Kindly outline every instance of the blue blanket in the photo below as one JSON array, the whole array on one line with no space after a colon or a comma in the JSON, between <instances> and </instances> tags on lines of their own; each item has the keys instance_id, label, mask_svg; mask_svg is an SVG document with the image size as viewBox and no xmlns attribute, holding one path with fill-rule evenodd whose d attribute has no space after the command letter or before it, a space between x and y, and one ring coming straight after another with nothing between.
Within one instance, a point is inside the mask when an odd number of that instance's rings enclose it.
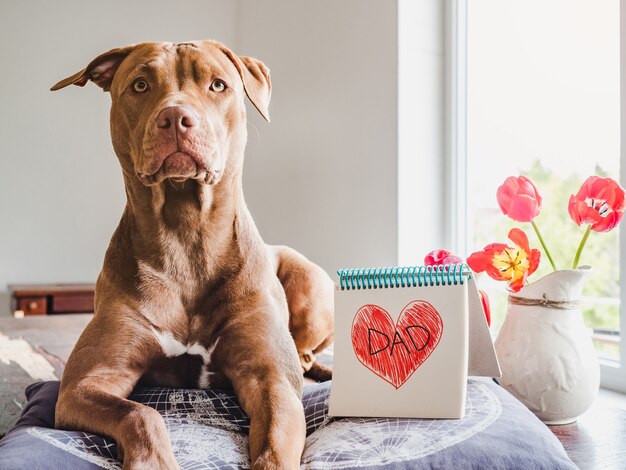
<instances>
[{"instance_id":1,"label":"blue blanket","mask_svg":"<svg viewBox=\"0 0 626 470\"><path fill-rule=\"evenodd\" d=\"M452 468L475 469L576 469L553 434L519 402L491 380L471 378L468 384L466 416L460 420L347 418L339 419L327 417L330 383L306 385L303 396L307 425L307 438L301 468L322 469L445 469ZM231 391L143 388L135 391L130 398L154 408L164 417L178 463L182 469L228 469L249 468L247 441L249 420ZM4 470L31 469L121 469L114 441L89 433L53 429L55 404L60 382L40 382L27 387L28 404L16 426L0 442L0 468Z\"/></svg>"}]
</instances>

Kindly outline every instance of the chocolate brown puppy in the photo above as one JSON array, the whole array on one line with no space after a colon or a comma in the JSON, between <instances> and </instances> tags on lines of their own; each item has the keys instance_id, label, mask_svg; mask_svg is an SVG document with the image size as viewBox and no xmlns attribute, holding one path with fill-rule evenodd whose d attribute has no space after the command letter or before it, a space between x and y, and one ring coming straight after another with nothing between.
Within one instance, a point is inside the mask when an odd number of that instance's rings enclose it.
<instances>
[{"instance_id":1,"label":"chocolate brown puppy","mask_svg":"<svg viewBox=\"0 0 626 470\"><path fill-rule=\"evenodd\" d=\"M305 437L305 421L301 402L302 370L312 367L312 354L327 344L332 336L332 296L328 276L312 263L288 249L268 248L261 238L244 201L242 186L243 155L247 136L245 101L246 95L266 120L271 92L269 69L257 59L239 56L214 40L185 43L144 43L112 50L97 57L87 67L55 85L53 91L71 84L82 86L91 81L112 94L110 123L113 146L121 164L127 197L127 205L109 246L96 287L95 314L73 350L64 372L56 413L56 425L60 428L84 430L115 438L126 469L178 469L163 420L155 410L126 399L138 382L173 387L232 387L251 420L249 444L253 468L299 468ZM284 289L277 275L280 271L289 284ZM295 344L288 326L295 325ZM293 271L301 281L300 285L288 271Z\"/></svg>"}]
</instances>

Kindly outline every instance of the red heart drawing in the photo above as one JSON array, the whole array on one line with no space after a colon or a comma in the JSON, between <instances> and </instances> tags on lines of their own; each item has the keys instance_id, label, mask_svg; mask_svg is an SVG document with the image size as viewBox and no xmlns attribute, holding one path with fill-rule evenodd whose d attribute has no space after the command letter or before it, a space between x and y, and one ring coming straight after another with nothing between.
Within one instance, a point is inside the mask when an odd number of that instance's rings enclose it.
<instances>
[{"instance_id":1,"label":"red heart drawing","mask_svg":"<svg viewBox=\"0 0 626 470\"><path fill-rule=\"evenodd\" d=\"M437 346L443 333L443 323L440 315L430 303L420 300L414 300L404 307L395 325L389 313L380 306L370 304L362 306L356 313L352 326L352 343L355 354L362 364L396 388L400 388L431 354Z\"/></svg>"}]
</instances>

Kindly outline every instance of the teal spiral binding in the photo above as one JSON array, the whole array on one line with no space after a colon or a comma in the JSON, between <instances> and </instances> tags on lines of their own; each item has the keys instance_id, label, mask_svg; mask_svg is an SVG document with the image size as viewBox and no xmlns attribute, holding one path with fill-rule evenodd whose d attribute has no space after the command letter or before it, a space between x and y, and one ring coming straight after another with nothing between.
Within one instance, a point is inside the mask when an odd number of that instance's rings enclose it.
<instances>
[{"instance_id":1,"label":"teal spiral binding","mask_svg":"<svg viewBox=\"0 0 626 470\"><path fill-rule=\"evenodd\" d=\"M448 265L425 266L384 267L380 268L363 268L341 269L337 271L341 290L350 290L433 286L464 284L465 280L471 278L471 271L466 264L450 264Z\"/></svg>"}]
</instances>

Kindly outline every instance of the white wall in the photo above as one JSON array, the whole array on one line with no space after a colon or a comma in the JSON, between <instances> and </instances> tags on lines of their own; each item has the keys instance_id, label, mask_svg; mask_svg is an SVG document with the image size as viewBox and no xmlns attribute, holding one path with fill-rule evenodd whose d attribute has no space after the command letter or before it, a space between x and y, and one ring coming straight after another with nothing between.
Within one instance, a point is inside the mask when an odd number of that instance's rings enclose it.
<instances>
[{"instance_id":1,"label":"white wall","mask_svg":"<svg viewBox=\"0 0 626 470\"><path fill-rule=\"evenodd\" d=\"M294 246L333 274L338 267L393 265L397 259L397 2L369 0L265 1L242 0L239 21L239 51L262 59L270 67L274 88L270 110L272 122L269 126L256 116L249 115L251 123L244 176L246 200L265 239L272 243L284 243ZM253 126L259 129L258 137Z\"/></svg>"},{"instance_id":2,"label":"white wall","mask_svg":"<svg viewBox=\"0 0 626 470\"><path fill-rule=\"evenodd\" d=\"M119 219L125 199L120 172L110 144L108 126L109 97L95 86L73 87L54 93L47 91L52 84L86 65L94 56L113 47L146 40L185 40L211 37L223 41L239 53L253 55L265 61L272 70L274 93L270 110L273 124L267 125L250 110L250 132L245 175L245 197L267 242L292 244L330 271L342 266L395 264L397 251L396 122L397 64L397 9L395 1L354 0L305 2L289 0L189 1L149 1L109 0L106 5L83 1L3 0L0 4L0 104L0 293L8 283L93 281L98 274L108 241ZM0 300L0 313L9 306L6 294Z\"/></svg>"},{"instance_id":3,"label":"white wall","mask_svg":"<svg viewBox=\"0 0 626 470\"><path fill-rule=\"evenodd\" d=\"M446 197L443 186L445 154L445 120L444 106L446 82L445 78L446 52L444 48L444 6L452 2L437 0L398 0L399 34L398 65L399 69L398 114L398 192L401 196L398 200L398 256L400 265L419 265L423 263L424 257L431 250L451 247L444 233Z\"/></svg>"}]
</instances>

